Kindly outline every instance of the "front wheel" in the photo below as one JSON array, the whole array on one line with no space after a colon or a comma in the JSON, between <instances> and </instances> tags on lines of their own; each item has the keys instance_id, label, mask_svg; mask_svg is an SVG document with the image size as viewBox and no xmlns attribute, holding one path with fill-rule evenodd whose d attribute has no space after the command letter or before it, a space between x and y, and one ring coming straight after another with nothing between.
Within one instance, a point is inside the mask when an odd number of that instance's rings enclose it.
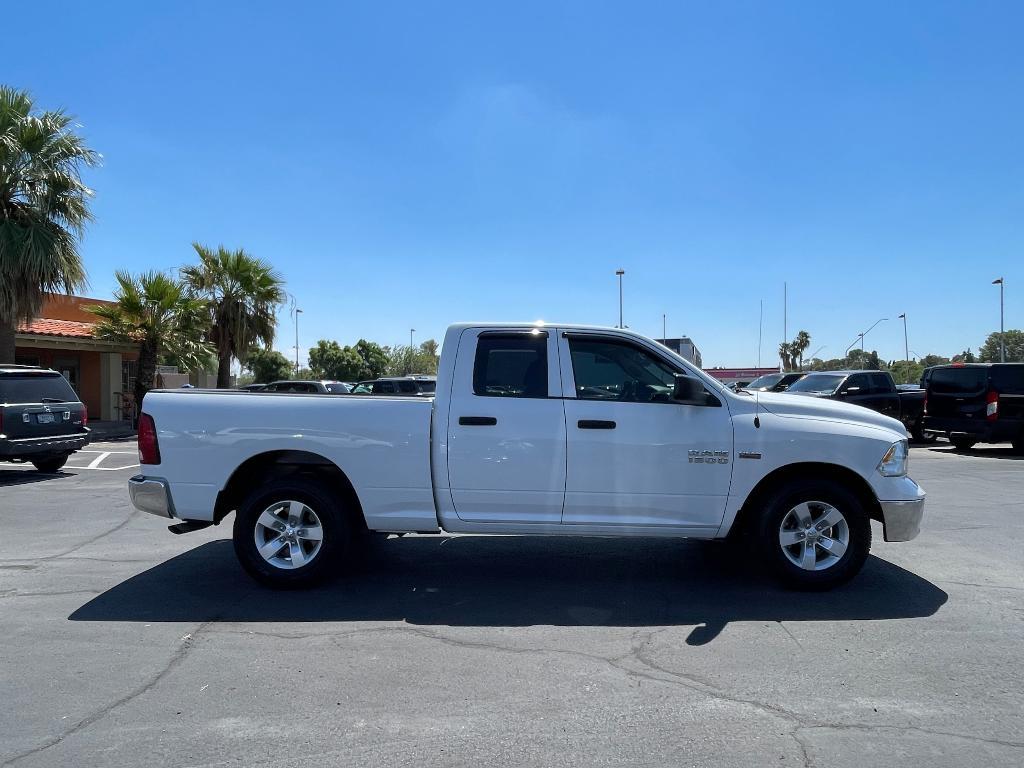
<instances>
[{"instance_id":1,"label":"front wheel","mask_svg":"<svg viewBox=\"0 0 1024 768\"><path fill-rule=\"evenodd\" d=\"M830 589L849 580L861 570L869 553L871 542L871 530L868 512L858 497L842 485L826 480L802 480L785 483L770 498L755 530L755 545L764 563L788 585L799 589L816 590Z\"/></svg>"},{"instance_id":2,"label":"front wheel","mask_svg":"<svg viewBox=\"0 0 1024 768\"><path fill-rule=\"evenodd\" d=\"M60 456L47 458L33 461L32 463L38 471L45 473L56 473L65 465L68 457L66 454Z\"/></svg>"},{"instance_id":3,"label":"front wheel","mask_svg":"<svg viewBox=\"0 0 1024 768\"><path fill-rule=\"evenodd\" d=\"M303 478L294 478L275 481L255 490L237 510L233 530L233 541L236 554L242 566L251 576L265 585L277 588L290 588L308 586L321 581L334 574L348 559L353 548L353 527L340 502L327 486L317 481Z\"/></svg>"}]
</instances>

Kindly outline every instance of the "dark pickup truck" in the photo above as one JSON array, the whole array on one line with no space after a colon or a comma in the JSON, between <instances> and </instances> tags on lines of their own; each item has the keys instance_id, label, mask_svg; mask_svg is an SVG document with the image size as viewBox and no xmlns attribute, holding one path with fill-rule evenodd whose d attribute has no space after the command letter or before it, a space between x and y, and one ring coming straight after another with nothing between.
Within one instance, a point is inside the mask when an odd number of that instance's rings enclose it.
<instances>
[{"instance_id":1,"label":"dark pickup truck","mask_svg":"<svg viewBox=\"0 0 1024 768\"><path fill-rule=\"evenodd\" d=\"M979 442L988 443L1011 442L1016 453L1024 452L1024 363L956 364L931 368L927 380L927 396L924 426L927 433L946 435L958 450L967 450Z\"/></svg>"},{"instance_id":2,"label":"dark pickup truck","mask_svg":"<svg viewBox=\"0 0 1024 768\"><path fill-rule=\"evenodd\" d=\"M891 375L883 371L860 370L856 371L838 371L812 372L789 387L785 393L839 400L863 406L900 420L904 425L914 440L922 441L926 439L923 416L924 410L925 390L917 388L909 390L898 389Z\"/></svg>"},{"instance_id":3,"label":"dark pickup truck","mask_svg":"<svg viewBox=\"0 0 1024 768\"><path fill-rule=\"evenodd\" d=\"M64 465L69 455L88 444L89 436L87 411L66 379L59 372L30 366L0 364L0 461L30 462L41 472L56 472Z\"/></svg>"}]
</instances>

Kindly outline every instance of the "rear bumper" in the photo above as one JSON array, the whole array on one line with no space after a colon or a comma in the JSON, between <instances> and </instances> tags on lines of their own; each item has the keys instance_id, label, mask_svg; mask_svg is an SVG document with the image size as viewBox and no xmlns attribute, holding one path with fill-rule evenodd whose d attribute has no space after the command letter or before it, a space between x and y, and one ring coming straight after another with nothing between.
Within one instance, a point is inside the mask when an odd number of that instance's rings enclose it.
<instances>
[{"instance_id":1,"label":"rear bumper","mask_svg":"<svg viewBox=\"0 0 1024 768\"><path fill-rule=\"evenodd\" d=\"M129 479L128 488L131 501L135 509L166 518L175 518L174 506L168 482L161 478L153 478L137 475Z\"/></svg>"},{"instance_id":2,"label":"rear bumper","mask_svg":"<svg viewBox=\"0 0 1024 768\"><path fill-rule=\"evenodd\" d=\"M85 447L89 443L90 437L88 430L80 433L33 438L11 439L0 441L0 459L11 458L25 458L66 453L70 453Z\"/></svg>"},{"instance_id":3,"label":"rear bumper","mask_svg":"<svg viewBox=\"0 0 1024 768\"><path fill-rule=\"evenodd\" d=\"M943 435L952 434L968 434L982 442L1007 442L1024 434L1024 421L1016 419L1004 419L991 422L982 420L959 418L945 418L926 416L924 424L924 431Z\"/></svg>"}]
</instances>

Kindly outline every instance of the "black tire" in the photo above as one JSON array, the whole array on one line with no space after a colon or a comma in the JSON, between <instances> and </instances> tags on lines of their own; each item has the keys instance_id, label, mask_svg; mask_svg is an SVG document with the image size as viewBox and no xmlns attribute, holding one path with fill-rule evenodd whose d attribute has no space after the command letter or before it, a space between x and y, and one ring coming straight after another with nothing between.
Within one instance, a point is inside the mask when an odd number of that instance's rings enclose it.
<instances>
[{"instance_id":1,"label":"black tire","mask_svg":"<svg viewBox=\"0 0 1024 768\"><path fill-rule=\"evenodd\" d=\"M911 437L914 442L923 443L932 443L937 439L937 435L934 433L925 433L921 422L917 422L911 429Z\"/></svg>"},{"instance_id":2,"label":"black tire","mask_svg":"<svg viewBox=\"0 0 1024 768\"><path fill-rule=\"evenodd\" d=\"M965 435L954 434L949 437L950 441L957 451L966 451L971 449L976 444L977 440Z\"/></svg>"},{"instance_id":3,"label":"black tire","mask_svg":"<svg viewBox=\"0 0 1024 768\"><path fill-rule=\"evenodd\" d=\"M846 487L831 480L806 479L790 481L782 485L767 499L763 513L752 528L753 544L762 563L788 586L804 590L826 590L846 582L861 570L869 554L872 538L869 514L860 498ZM848 530L848 543L843 556L821 570L806 570L790 561L780 543L780 532L790 511L806 501L830 505L840 512ZM817 559L824 563L828 558L825 549L813 546Z\"/></svg>"},{"instance_id":4,"label":"black tire","mask_svg":"<svg viewBox=\"0 0 1024 768\"><path fill-rule=\"evenodd\" d=\"M310 586L337 574L348 562L356 544L354 525L341 500L323 483L304 477L293 477L273 481L255 490L237 510L233 528L233 543L238 560L247 573L262 584L275 588L294 588ZM263 513L277 504L292 501L299 502L307 507L319 521L322 533L319 548L312 552L307 563L298 567L280 567L265 559L257 547L257 522ZM291 561L292 543L282 545L282 558ZM259 534L262 538L269 532L262 525ZM310 542L297 544L304 549L310 549ZM312 520L307 514L305 520Z\"/></svg>"},{"instance_id":5,"label":"black tire","mask_svg":"<svg viewBox=\"0 0 1024 768\"><path fill-rule=\"evenodd\" d=\"M45 459L34 460L32 463L38 471L45 473L56 473L65 465L68 458L67 454L55 457L49 457Z\"/></svg>"}]
</instances>

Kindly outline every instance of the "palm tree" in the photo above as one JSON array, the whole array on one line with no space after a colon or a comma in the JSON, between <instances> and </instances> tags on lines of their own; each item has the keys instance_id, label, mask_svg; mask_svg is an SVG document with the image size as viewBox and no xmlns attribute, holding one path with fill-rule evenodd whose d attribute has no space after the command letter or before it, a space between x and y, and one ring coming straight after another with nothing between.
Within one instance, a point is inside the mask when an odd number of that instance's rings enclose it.
<instances>
[{"instance_id":1,"label":"palm tree","mask_svg":"<svg viewBox=\"0 0 1024 768\"><path fill-rule=\"evenodd\" d=\"M116 277L119 287L115 292L116 304L86 307L100 319L93 331L95 337L120 343L136 343L140 345L138 366L134 392L136 410L140 407L146 392L153 388L157 365L163 356L172 356L189 369L200 369L214 351L206 340L208 332L205 303L191 294L183 283L164 273L152 271L136 276L118 270Z\"/></svg>"},{"instance_id":2,"label":"palm tree","mask_svg":"<svg viewBox=\"0 0 1024 768\"><path fill-rule=\"evenodd\" d=\"M790 346L795 356L799 357L799 367L802 372L803 358L803 354L809 347L811 342L811 338L808 332L801 330Z\"/></svg>"},{"instance_id":3,"label":"palm tree","mask_svg":"<svg viewBox=\"0 0 1024 768\"><path fill-rule=\"evenodd\" d=\"M39 313L45 293L61 291L70 293L83 287L86 281L84 266L77 249L77 240L90 218L88 199L93 193L81 180L81 168L98 164L100 156L85 146L83 139L74 132L73 118L62 111L35 111L31 95L0 84L0 362L13 362L15 355L15 331L19 320L29 320Z\"/></svg>"},{"instance_id":4,"label":"palm tree","mask_svg":"<svg viewBox=\"0 0 1024 768\"><path fill-rule=\"evenodd\" d=\"M218 362L217 388L228 388L230 381L230 366L232 357L244 363L250 348L259 344L269 348L273 342L276 326L276 308L285 301L284 282L270 265L248 254L243 250L230 251L220 245L215 251L198 243L192 244L200 260L200 264L182 267L181 274L187 285L198 295L206 299L210 316L210 339L216 347Z\"/></svg>"}]
</instances>

